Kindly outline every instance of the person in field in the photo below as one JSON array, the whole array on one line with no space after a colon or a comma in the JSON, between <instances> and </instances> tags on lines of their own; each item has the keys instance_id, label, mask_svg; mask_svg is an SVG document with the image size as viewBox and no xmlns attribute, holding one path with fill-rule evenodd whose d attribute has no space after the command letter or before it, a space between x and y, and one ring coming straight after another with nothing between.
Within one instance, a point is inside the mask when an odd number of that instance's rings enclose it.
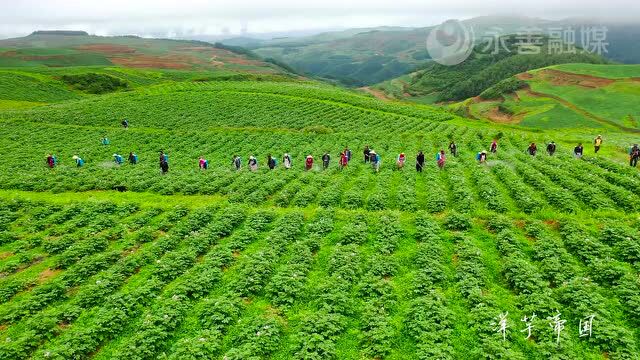
<instances>
[{"instance_id":1,"label":"person in field","mask_svg":"<svg viewBox=\"0 0 640 360\"><path fill-rule=\"evenodd\" d=\"M344 151L344 153L347 159L347 163L348 162L351 160L352 154L351 149L350 151L349 147L346 147Z\"/></svg>"},{"instance_id":2,"label":"person in field","mask_svg":"<svg viewBox=\"0 0 640 360\"><path fill-rule=\"evenodd\" d=\"M292 160L289 154L287 153L285 153L283 157L283 162L285 169L290 169L292 166Z\"/></svg>"},{"instance_id":3,"label":"person in field","mask_svg":"<svg viewBox=\"0 0 640 360\"><path fill-rule=\"evenodd\" d=\"M305 170L308 171L312 170L313 166L313 162L314 160L312 155L308 155L305 159Z\"/></svg>"},{"instance_id":4,"label":"person in field","mask_svg":"<svg viewBox=\"0 0 640 360\"><path fill-rule=\"evenodd\" d=\"M584 149L582 143L579 143L574 149L574 157L578 158L578 159L582 158Z\"/></svg>"},{"instance_id":5,"label":"person in field","mask_svg":"<svg viewBox=\"0 0 640 360\"><path fill-rule=\"evenodd\" d=\"M487 159L487 152L488 151L484 150L477 154L476 158L479 163L485 163Z\"/></svg>"},{"instance_id":6,"label":"person in field","mask_svg":"<svg viewBox=\"0 0 640 360\"><path fill-rule=\"evenodd\" d=\"M121 124L124 129L128 129L129 127L129 123L127 119L123 119L121 123Z\"/></svg>"},{"instance_id":7,"label":"person in field","mask_svg":"<svg viewBox=\"0 0 640 360\"><path fill-rule=\"evenodd\" d=\"M497 151L498 144L497 143L497 139L494 139L491 144L490 149L491 153L496 153Z\"/></svg>"},{"instance_id":8,"label":"person in field","mask_svg":"<svg viewBox=\"0 0 640 360\"><path fill-rule=\"evenodd\" d=\"M49 168L54 168L55 166L55 162L54 158L52 154L48 154L46 158L46 163Z\"/></svg>"},{"instance_id":9,"label":"person in field","mask_svg":"<svg viewBox=\"0 0 640 360\"><path fill-rule=\"evenodd\" d=\"M380 167L381 163L381 158L379 154L378 154L373 150L371 150L370 153L370 160L373 168L376 173L379 172Z\"/></svg>"},{"instance_id":10,"label":"person in field","mask_svg":"<svg viewBox=\"0 0 640 360\"><path fill-rule=\"evenodd\" d=\"M138 162L138 157L136 153L130 152L129 157L128 155L128 160L131 165L136 165Z\"/></svg>"},{"instance_id":11,"label":"person in field","mask_svg":"<svg viewBox=\"0 0 640 360\"><path fill-rule=\"evenodd\" d=\"M445 165L446 159L445 151L444 150L440 150L440 152L436 154L436 158L437 164L440 169L443 169Z\"/></svg>"},{"instance_id":12,"label":"person in field","mask_svg":"<svg viewBox=\"0 0 640 360\"><path fill-rule=\"evenodd\" d=\"M329 156L328 152L325 152L322 157L323 166L323 170L324 170L328 169L330 161L330 154Z\"/></svg>"},{"instance_id":13,"label":"person in field","mask_svg":"<svg viewBox=\"0 0 640 360\"><path fill-rule=\"evenodd\" d=\"M630 166L635 167L637 166L638 160L640 160L640 148L638 144L634 144L631 148L629 153L630 159Z\"/></svg>"},{"instance_id":14,"label":"person in field","mask_svg":"<svg viewBox=\"0 0 640 360\"><path fill-rule=\"evenodd\" d=\"M85 161L83 159L76 155L75 154L72 158L76 163L77 168L78 167L80 167L84 166Z\"/></svg>"},{"instance_id":15,"label":"person in field","mask_svg":"<svg viewBox=\"0 0 640 360\"><path fill-rule=\"evenodd\" d=\"M208 162L202 155L199 159L199 169L202 170L207 170L208 168Z\"/></svg>"},{"instance_id":16,"label":"person in field","mask_svg":"<svg viewBox=\"0 0 640 360\"><path fill-rule=\"evenodd\" d=\"M163 161L160 165L161 173L164 175L168 173L169 169L169 165L168 161Z\"/></svg>"},{"instance_id":17,"label":"person in field","mask_svg":"<svg viewBox=\"0 0 640 360\"><path fill-rule=\"evenodd\" d=\"M452 140L449 145L449 150L451 154L455 157L457 157L457 144Z\"/></svg>"},{"instance_id":18,"label":"person in field","mask_svg":"<svg viewBox=\"0 0 640 360\"><path fill-rule=\"evenodd\" d=\"M101 138L101 144L106 146L110 144L110 141L106 136Z\"/></svg>"},{"instance_id":19,"label":"person in field","mask_svg":"<svg viewBox=\"0 0 640 360\"><path fill-rule=\"evenodd\" d=\"M164 162L168 163L168 155L162 150L161 149L159 156L159 161L161 165Z\"/></svg>"},{"instance_id":20,"label":"person in field","mask_svg":"<svg viewBox=\"0 0 640 360\"><path fill-rule=\"evenodd\" d=\"M267 164L270 170L274 170L276 166L276 159L270 154L268 154L267 160Z\"/></svg>"},{"instance_id":21,"label":"person in field","mask_svg":"<svg viewBox=\"0 0 640 360\"><path fill-rule=\"evenodd\" d=\"M548 156L553 156L556 151L556 145L554 141L551 141L547 146L547 153L550 155Z\"/></svg>"},{"instance_id":22,"label":"person in field","mask_svg":"<svg viewBox=\"0 0 640 360\"><path fill-rule=\"evenodd\" d=\"M603 141L602 137L603 136L599 135L594 139L594 150L596 154L598 153L602 145Z\"/></svg>"},{"instance_id":23,"label":"person in field","mask_svg":"<svg viewBox=\"0 0 640 360\"><path fill-rule=\"evenodd\" d=\"M535 156L537 153L537 145L535 143L531 143L527 150L528 154L532 156Z\"/></svg>"},{"instance_id":24,"label":"person in field","mask_svg":"<svg viewBox=\"0 0 640 360\"><path fill-rule=\"evenodd\" d=\"M398 156L396 161L398 170L403 169L405 165L406 161L406 156L404 153L400 153Z\"/></svg>"},{"instance_id":25,"label":"person in field","mask_svg":"<svg viewBox=\"0 0 640 360\"><path fill-rule=\"evenodd\" d=\"M370 158L370 154L371 150L370 150L368 145L366 146L365 147L363 151L364 159L365 164L366 163L369 162L371 157Z\"/></svg>"},{"instance_id":26,"label":"person in field","mask_svg":"<svg viewBox=\"0 0 640 360\"><path fill-rule=\"evenodd\" d=\"M419 152L416 157L416 171L419 172L423 172L425 160L425 157L422 151L419 151Z\"/></svg>"},{"instance_id":27,"label":"person in field","mask_svg":"<svg viewBox=\"0 0 640 360\"><path fill-rule=\"evenodd\" d=\"M341 170L345 168L348 164L349 160L346 154L346 151L343 151L340 155L339 165Z\"/></svg>"},{"instance_id":28,"label":"person in field","mask_svg":"<svg viewBox=\"0 0 640 360\"><path fill-rule=\"evenodd\" d=\"M258 170L258 164L257 160L254 156L250 156L249 159L248 163L250 170L254 172Z\"/></svg>"},{"instance_id":29,"label":"person in field","mask_svg":"<svg viewBox=\"0 0 640 360\"><path fill-rule=\"evenodd\" d=\"M123 157L121 155L117 154L113 154L114 162L115 163L118 165L122 165L123 163Z\"/></svg>"},{"instance_id":30,"label":"person in field","mask_svg":"<svg viewBox=\"0 0 640 360\"><path fill-rule=\"evenodd\" d=\"M241 168L241 159L238 155L234 155L232 161L233 166L234 166L236 171L239 171Z\"/></svg>"}]
</instances>

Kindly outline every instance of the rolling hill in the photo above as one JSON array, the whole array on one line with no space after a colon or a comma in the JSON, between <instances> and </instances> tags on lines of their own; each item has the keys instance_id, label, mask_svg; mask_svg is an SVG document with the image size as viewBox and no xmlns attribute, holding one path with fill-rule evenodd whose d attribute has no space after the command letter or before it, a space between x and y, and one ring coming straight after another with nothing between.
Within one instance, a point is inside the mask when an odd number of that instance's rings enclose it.
<instances>
[{"instance_id":1,"label":"rolling hill","mask_svg":"<svg viewBox=\"0 0 640 360\"><path fill-rule=\"evenodd\" d=\"M354 29L311 36L268 40L252 39L230 39L221 41L247 47L264 57L277 59L290 65L297 70L313 76L334 80L344 85L356 87L372 85L403 76L428 62L430 58L425 45L426 38L433 27L422 28L388 28ZM604 26L608 29L607 36L607 57L614 61L629 63L640 63L640 56L637 38L640 34L640 27L636 24L602 22L577 18L554 21L534 18L511 16L484 16L466 20L462 22L472 28L480 41L485 34L493 34L497 30L504 35L514 34L528 29L573 29L577 31L575 39L579 47L583 29L589 29L595 26Z\"/></svg>"},{"instance_id":2,"label":"rolling hill","mask_svg":"<svg viewBox=\"0 0 640 360\"><path fill-rule=\"evenodd\" d=\"M38 31L26 37L4 40L0 40L0 67L31 67L35 66L50 67L93 66L119 66L129 68L141 68L191 70L219 70L239 72L250 72L264 74L281 74L287 72L272 64L216 47L204 42L178 40L146 39L133 36L106 37L89 35L83 32Z\"/></svg>"},{"instance_id":3,"label":"rolling hill","mask_svg":"<svg viewBox=\"0 0 640 360\"><path fill-rule=\"evenodd\" d=\"M479 96L451 106L459 112L475 118L480 118L534 128L573 128L577 127L614 128L625 131L640 132L640 106L637 100L640 93L640 65L609 65L565 64L535 70L519 74L486 91Z\"/></svg>"},{"instance_id":4,"label":"rolling hill","mask_svg":"<svg viewBox=\"0 0 640 360\"><path fill-rule=\"evenodd\" d=\"M636 359L639 347L640 259L640 171L627 165L626 153L637 137L617 127L559 129L535 129L461 117L438 107L376 99L358 92L292 76L232 74L223 70L140 69L122 66L36 67L0 68L0 156L0 360L94 359L99 360L158 359L376 359ZM629 89L635 68L568 65L519 76L536 91L544 91L547 71L574 73L563 81L574 90L589 85L594 77L611 80L601 91ZM524 154L530 143L552 140L559 144L555 156ZM589 146L580 160L570 153L577 142L588 144L598 132L606 138L598 155ZM458 145L458 156L448 154L445 167L439 169L434 156L454 139ZM379 172L364 161L362 149L368 144L382 157ZM476 162L476 153L488 147L494 138L500 142L485 164ZM354 156L345 168L338 167L339 151L351 147ZM114 153L127 159L130 152L138 155L137 163L115 163ZM395 159L400 152L408 154L407 166L398 170ZM159 170L160 151L168 156L168 174ZM420 150L427 160L417 173L414 160ZM292 155L292 168L286 169L281 161L284 152ZM251 172L246 163L250 155L257 157L257 169ZM49 153L57 157L56 167L49 168L44 160ZM232 156L241 156L241 170L232 168ZM279 160L273 170L266 165L269 154ZM333 157L325 170L320 159L326 153ZM304 167L308 154L316 159L309 170ZM199 169L199 157L208 160L208 169ZM123 118L130 120L128 129L119 124ZM510 87L493 87L494 94ZM581 326L591 318L591 329ZM74 155L85 162L78 167Z\"/></svg>"},{"instance_id":5,"label":"rolling hill","mask_svg":"<svg viewBox=\"0 0 640 360\"><path fill-rule=\"evenodd\" d=\"M395 98L428 103L458 101L479 95L484 91L497 84L501 81L519 73L556 64L571 63L592 63L601 64L608 63L607 59L578 48L568 52L554 53L549 46L552 40L544 36L536 46L527 46L526 53L521 50L521 39L517 36L505 36L500 39L499 51L495 51L489 42L477 45L466 60L460 64L452 66L447 66L436 63L427 63L419 70L401 78L388 81L373 87Z\"/></svg>"}]
</instances>

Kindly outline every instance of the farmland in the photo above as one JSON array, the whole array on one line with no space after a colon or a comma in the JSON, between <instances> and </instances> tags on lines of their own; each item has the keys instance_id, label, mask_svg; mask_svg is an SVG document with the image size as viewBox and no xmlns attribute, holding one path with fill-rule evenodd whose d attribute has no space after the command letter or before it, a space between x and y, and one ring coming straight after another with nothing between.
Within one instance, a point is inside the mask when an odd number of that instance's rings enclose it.
<instances>
[{"instance_id":1,"label":"farmland","mask_svg":"<svg viewBox=\"0 0 640 360\"><path fill-rule=\"evenodd\" d=\"M91 67L91 73L129 73L130 88L103 95L88 94L55 80L65 70L6 70L6 76L28 82L44 81L56 89L41 93L0 88L0 96L8 105L0 108L0 354L1 359L202 359L422 359L497 358L520 359L637 359L640 336L640 282L639 172L623 163L632 136L614 129L605 133L605 148L597 157L587 145L584 160L573 159L570 151L578 140L588 145L595 134L581 128L570 135L549 130L534 132L511 126L465 119L434 107L383 101L323 84L282 78L277 81L196 81L199 73L163 71L159 81L141 70ZM555 157L523 155L530 141L542 143L553 138L560 145ZM433 157L454 138L460 155L449 157L444 170L439 170ZM379 174L362 161L361 151L368 144L383 157ZM265 159L269 153L280 159L285 151L293 156L293 168L268 170ZM480 166L474 156L498 137L500 150ZM114 165L112 154L138 153L139 164ZM348 145L355 156L344 170L337 168L338 152ZM156 159L161 148L169 155L170 173L161 176ZM423 173L415 173L413 158L422 149L427 159ZM395 170L395 156L404 151L410 160L404 170ZM580 336L579 325L594 314L591 335ZM310 153L317 159L314 169L304 172L302 159ZM54 170L44 166L46 154L55 153L60 162ZM566 327L558 334L550 324L558 312ZM230 166L233 154L242 156L243 170L236 172ZM329 168L322 171L319 158L326 151L333 157ZM259 171L245 169L249 154L258 157ZM525 318L534 315L531 338L527 339ZM208 171L197 169L200 155L210 161ZM504 335L496 329L503 313L508 325ZM80 155L87 163L77 168L71 156ZM17 100L38 106L12 107ZM119 126L123 118L129 119L129 130ZM68 73L81 74L83 68L71 68Z\"/></svg>"},{"instance_id":2,"label":"farmland","mask_svg":"<svg viewBox=\"0 0 640 360\"><path fill-rule=\"evenodd\" d=\"M486 118L499 122L506 122L530 128L606 128L630 131L638 131L640 114L636 99L640 91L640 83L637 79L640 74L640 67L636 65L610 65L564 64L522 73L509 80L516 79L522 83L519 88L503 91L491 88L489 97L484 93L480 96L452 106L460 110L464 109L471 117Z\"/></svg>"}]
</instances>

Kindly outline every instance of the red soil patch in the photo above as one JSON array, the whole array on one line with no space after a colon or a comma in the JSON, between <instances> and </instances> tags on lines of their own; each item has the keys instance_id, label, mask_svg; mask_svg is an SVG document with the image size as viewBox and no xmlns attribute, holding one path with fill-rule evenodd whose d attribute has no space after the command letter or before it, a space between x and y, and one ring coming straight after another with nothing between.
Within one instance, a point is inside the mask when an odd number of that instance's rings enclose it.
<instances>
[{"instance_id":1,"label":"red soil patch","mask_svg":"<svg viewBox=\"0 0 640 360\"><path fill-rule=\"evenodd\" d=\"M143 55L136 55L129 57L112 57L108 59L115 64L127 67L140 68L150 68L173 69L187 69L191 68L196 64L200 64L201 60L191 56L179 55L165 55L161 56Z\"/></svg>"},{"instance_id":2,"label":"red soil patch","mask_svg":"<svg viewBox=\"0 0 640 360\"><path fill-rule=\"evenodd\" d=\"M61 270L57 270L45 269L44 271L40 273L38 278L41 283L57 275L61 272Z\"/></svg>"},{"instance_id":3,"label":"red soil patch","mask_svg":"<svg viewBox=\"0 0 640 360\"><path fill-rule=\"evenodd\" d=\"M389 100L390 98L382 91L368 87L361 87L363 88L359 88L359 89L372 95L378 99L381 100Z\"/></svg>"},{"instance_id":4,"label":"red soil patch","mask_svg":"<svg viewBox=\"0 0 640 360\"><path fill-rule=\"evenodd\" d=\"M615 80L580 74L569 73L551 69L540 70L539 74L550 83L559 86L580 86L586 88L598 88L607 86L615 82Z\"/></svg>"},{"instance_id":5,"label":"red soil patch","mask_svg":"<svg viewBox=\"0 0 640 360\"><path fill-rule=\"evenodd\" d=\"M74 49L80 50L96 52L110 55L117 54L129 54L137 52L135 49L128 46L123 45L111 44L89 44L87 45L79 46Z\"/></svg>"},{"instance_id":6,"label":"red soil patch","mask_svg":"<svg viewBox=\"0 0 640 360\"><path fill-rule=\"evenodd\" d=\"M9 257L13 255L13 253L11 252L4 252L0 253L0 259L4 259Z\"/></svg>"},{"instance_id":7,"label":"red soil patch","mask_svg":"<svg viewBox=\"0 0 640 360\"><path fill-rule=\"evenodd\" d=\"M543 221L543 223L552 228L558 228L559 226L559 222L556 220L547 220Z\"/></svg>"},{"instance_id":8,"label":"red soil patch","mask_svg":"<svg viewBox=\"0 0 640 360\"><path fill-rule=\"evenodd\" d=\"M498 107L494 107L489 111L484 114L486 117L495 122L499 123L503 123L507 124L512 123L517 123L521 120L511 115L500 111Z\"/></svg>"},{"instance_id":9,"label":"red soil patch","mask_svg":"<svg viewBox=\"0 0 640 360\"><path fill-rule=\"evenodd\" d=\"M4 57L8 58L15 57L18 55L17 51L12 51L14 50L10 51L0 52L0 57Z\"/></svg>"},{"instance_id":10,"label":"red soil patch","mask_svg":"<svg viewBox=\"0 0 640 360\"><path fill-rule=\"evenodd\" d=\"M517 79L526 81L527 80L533 79L533 75L527 72L523 73L521 73L516 75L516 77Z\"/></svg>"}]
</instances>

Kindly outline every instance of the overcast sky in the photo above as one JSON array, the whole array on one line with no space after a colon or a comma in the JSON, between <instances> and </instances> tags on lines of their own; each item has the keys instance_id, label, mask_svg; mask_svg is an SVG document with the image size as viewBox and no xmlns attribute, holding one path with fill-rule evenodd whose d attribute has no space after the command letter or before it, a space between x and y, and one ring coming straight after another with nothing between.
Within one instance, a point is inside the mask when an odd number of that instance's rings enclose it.
<instances>
[{"instance_id":1,"label":"overcast sky","mask_svg":"<svg viewBox=\"0 0 640 360\"><path fill-rule=\"evenodd\" d=\"M130 0L0 0L0 38L25 35L37 29L62 29L85 30L93 34L104 35L134 34L142 36L160 36L171 37L180 36L278 32L297 30L320 30L387 25L402 26L423 26L434 25L450 18L463 19L481 15L504 14L515 14L552 19L571 17L601 17L640 21L640 0L547 0L527 1L487 0L311 0Z\"/></svg>"}]
</instances>

